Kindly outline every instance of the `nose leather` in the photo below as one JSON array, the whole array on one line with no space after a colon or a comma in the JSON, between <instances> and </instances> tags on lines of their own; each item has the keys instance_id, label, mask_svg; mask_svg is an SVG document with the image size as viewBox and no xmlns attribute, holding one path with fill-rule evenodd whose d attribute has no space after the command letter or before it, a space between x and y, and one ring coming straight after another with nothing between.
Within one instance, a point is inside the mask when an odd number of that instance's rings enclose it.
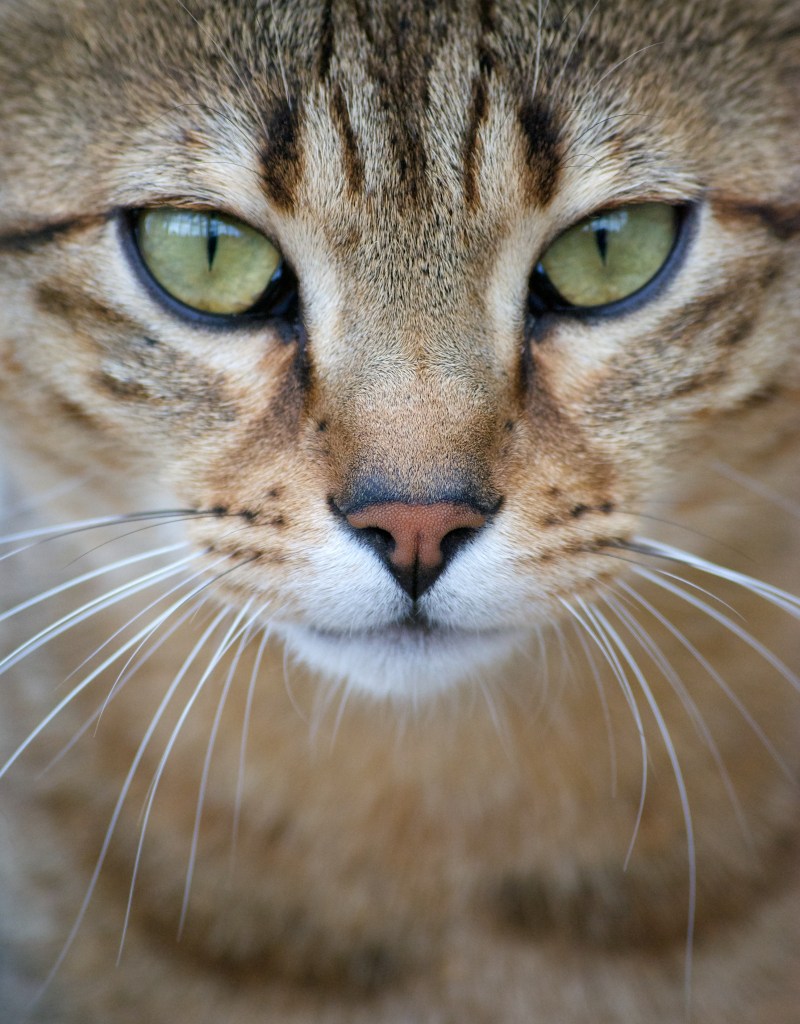
<instances>
[{"instance_id":1,"label":"nose leather","mask_svg":"<svg viewBox=\"0 0 800 1024\"><path fill-rule=\"evenodd\" d=\"M385 502L377 503L345 516L348 523L375 549L399 583L412 599L416 600L434 583L456 551L485 524L487 517L467 504L443 501L430 504L413 504L401 502Z\"/></svg>"}]
</instances>

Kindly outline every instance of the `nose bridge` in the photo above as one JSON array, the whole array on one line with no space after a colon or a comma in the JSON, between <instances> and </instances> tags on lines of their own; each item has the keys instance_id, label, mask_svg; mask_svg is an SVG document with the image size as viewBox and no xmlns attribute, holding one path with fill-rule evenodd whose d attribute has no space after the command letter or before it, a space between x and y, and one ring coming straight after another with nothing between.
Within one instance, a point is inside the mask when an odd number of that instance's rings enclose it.
<instances>
[{"instance_id":1,"label":"nose bridge","mask_svg":"<svg viewBox=\"0 0 800 1024\"><path fill-rule=\"evenodd\" d=\"M498 402L486 380L469 381L457 366L419 368L408 363L400 367L383 366L380 375L368 370L364 380L346 395L339 395L333 404L328 433L329 468L338 505L352 509L392 501L423 505L439 502L468 503L480 508L494 506L497 497L492 486L492 470L498 443Z\"/></svg>"},{"instance_id":2,"label":"nose bridge","mask_svg":"<svg viewBox=\"0 0 800 1024\"><path fill-rule=\"evenodd\" d=\"M314 416L325 424L325 447L332 494L340 507L353 509L377 502L396 501L425 505L437 502L468 502L490 507L497 501L491 485L491 472L501 431L504 375L491 327L475 295L469 296L463 279L437 300L425 275L401 275L402 285L389 277L377 282L357 278L339 282L335 323L323 322L317 346L311 334L312 357L318 369L314 391Z\"/></svg>"}]
</instances>

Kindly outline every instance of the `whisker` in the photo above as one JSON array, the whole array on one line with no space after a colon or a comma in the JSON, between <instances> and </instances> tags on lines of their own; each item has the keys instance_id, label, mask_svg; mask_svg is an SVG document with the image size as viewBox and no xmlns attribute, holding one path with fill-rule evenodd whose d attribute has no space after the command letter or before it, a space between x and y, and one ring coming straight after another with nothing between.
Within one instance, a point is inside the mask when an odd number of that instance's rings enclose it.
<instances>
[{"instance_id":1,"label":"whisker","mask_svg":"<svg viewBox=\"0 0 800 1024\"><path fill-rule=\"evenodd\" d=\"M600 0L595 0L595 3L589 11L573 39L569 50L562 63L561 69L553 85L552 89L553 95L558 95L561 82L568 66L572 58L575 48L599 5Z\"/></svg>"},{"instance_id":2,"label":"whisker","mask_svg":"<svg viewBox=\"0 0 800 1024\"><path fill-rule=\"evenodd\" d=\"M677 548L646 538L634 537L632 549L641 553L671 560L736 584L761 597L795 617L800 619L800 597L751 576L729 569Z\"/></svg>"},{"instance_id":3,"label":"whisker","mask_svg":"<svg viewBox=\"0 0 800 1024\"><path fill-rule=\"evenodd\" d=\"M196 580L201 578L224 561L226 557L222 556L211 564L184 578L147 604L144 608L137 612L109 636L66 677L66 682L99 654L134 623L163 601L167 599L184 586L189 586ZM198 552L197 556L205 554L208 552ZM132 658L136 656L134 651ZM121 671L125 672L125 666Z\"/></svg>"},{"instance_id":4,"label":"whisker","mask_svg":"<svg viewBox=\"0 0 800 1024\"><path fill-rule=\"evenodd\" d=\"M618 632L599 609L595 609L596 616L633 674L656 722L666 752L671 764L679 795L687 841L689 880L688 915L684 979L685 996L687 1015L690 1007L697 883L696 872L696 851L694 829L685 781L675 747L668 727L650 687L638 663Z\"/></svg>"},{"instance_id":5,"label":"whisker","mask_svg":"<svg viewBox=\"0 0 800 1024\"><path fill-rule=\"evenodd\" d=\"M209 511L205 512L199 511L189 516L182 514L173 516L154 523L149 523L134 530L130 530L110 538L86 550L80 555L73 559L69 564L73 564L89 555L98 551L107 546L150 530L160 528L164 526L191 520L195 521L199 519L208 518L218 519L227 517L218 512Z\"/></svg>"},{"instance_id":6,"label":"whisker","mask_svg":"<svg viewBox=\"0 0 800 1024\"><path fill-rule=\"evenodd\" d=\"M578 616L572 608L572 613L599 647L619 684L635 722L640 742L642 773L638 806L631 837L623 863L623 869L627 870L642 823L646 796L648 777L648 757L647 740L643 721L631 686L624 668L613 645L610 641L598 612L583 599L578 597L577 602L581 607L584 617ZM592 625L587 625L586 618Z\"/></svg>"},{"instance_id":7,"label":"whisker","mask_svg":"<svg viewBox=\"0 0 800 1024\"><path fill-rule=\"evenodd\" d=\"M623 590L635 601L657 619L693 657L715 682L741 715L786 777L791 781L796 783L796 777L757 721L740 698L698 648L653 605L637 591L623 580L617 580L617 587Z\"/></svg>"},{"instance_id":8,"label":"whisker","mask_svg":"<svg viewBox=\"0 0 800 1024\"><path fill-rule=\"evenodd\" d=\"M247 622L237 635L239 639L238 647L232 660L222 689L211 728L201 775L184 890L178 929L178 940L182 937L188 910L191 887L196 859L200 828L212 757L223 712L239 662L252 634L252 630L259 613ZM236 629L247 615L255 600L251 598L236 617L232 629ZM235 636L224 650L229 649L235 641Z\"/></svg>"},{"instance_id":9,"label":"whisker","mask_svg":"<svg viewBox=\"0 0 800 1024\"><path fill-rule=\"evenodd\" d=\"M657 41L639 48L617 62L598 79L594 82L592 86L584 96L584 103L598 89L602 82L616 71L621 66L641 53L663 44L661 41Z\"/></svg>"},{"instance_id":10,"label":"whisker","mask_svg":"<svg viewBox=\"0 0 800 1024\"><path fill-rule=\"evenodd\" d=\"M154 623L152 631L142 641L126 662L105 699L84 723L72 738L45 767L36 778L40 778L47 774L61 759L68 754L93 725L98 723L106 708L119 694L127 683L172 637L188 620L196 612L196 607L191 607L176 621L139 660L133 663L138 653L158 630L163 620ZM202 597L198 604L207 599Z\"/></svg>"},{"instance_id":11,"label":"whisker","mask_svg":"<svg viewBox=\"0 0 800 1024\"><path fill-rule=\"evenodd\" d=\"M248 685L243 722L239 756L239 761L232 828L232 836L230 856L230 871L232 875L234 869L238 842L245 777L246 753L256 681L261 665L265 649L270 636L269 625L265 624L263 628L262 637L256 653ZM265 605L260 612L265 610Z\"/></svg>"},{"instance_id":12,"label":"whisker","mask_svg":"<svg viewBox=\"0 0 800 1024\"><path fill-rule=\"evenodd\" d=\"M752 844L752 836L739 799L727 768L714 738L706 722L686 685L669 661L661 648L651 635L615 597L607 597L605 601L658 668L673 689L694 726L710 753L720 773L720 777L727 793L744 838ZM628 600L623 595L622 599L629 604Z\"/></svg>"},{"instance_id":13,"label":"whisker","mask_svg":"<svg viewBox=\"0 0 800 1024\"><path fill-rule=\"evenodd\" d=\"M198 682L185 704L172 730L158 763L149 787L142 815L140 834L133 866L127 904L117 958L117 963L121 962L126 937L132 909L133 899L149 820L156 794L167 763L180 733L191 711L212 673L238 636L237 630L243 616L243 608L237 615L203 671ZM202 636L207 640L231 612L230 607L225 606L215 617Z\"/></svg>"},{"instance_id":14,"label":"whisker","mask_svg":"<svg viewBox=\"0 0 800 1024\"><path fill-rule=\"evenodd\" d=\"M49 599L91 580L148 559L158 557L188 547L190 542L182 542L155 549L123 559L106 566L85 573L26 600L0 614L0 623Z\"/></svg>"},{"instance_id":15,"label":"whisker","mask_svg":"<svg viewBox=\"0 0 800 1024\"><path fill-rule=\"evenodd\" d=\"M617 795L618 777L617 752L610 711L604 685L592 651L586 640L583 629L579 629L575 619L571 617L570 622L589 666L600 702L608 739L611 770L611 794L613 799Z\"/></svg>"},{"instance_id":16,"label":"whisker","mask_svg":"<svg viewBox=\"0 0 800 1024\"><path fill-rule=\"evenodd\" d=\"M154 627L152 621L126 642L75 686L40 722L29 734L0 769L0 780L23 753L51 722L92 682L152 631ZM185 603L229 573L240 567L238 564L205 581L188 594L183 596L171 607L157 617L156 628Z\"/></svg>"},{"instance_id":17,"label":"whisker","mask_svg":"<svg viewBox=\"0 0 800 1024\"><path fill-rule=\"evenodd\" d=\"M58 973L81 927L98 882L99 876L106 859L115 830L134 777L152 736L171 701L182 679L217 625L216 619L197 642L170 685L153 717L137 750L112 813L97 860L84 897L75 920L54 964L35 998L34 1003L38 1001L47 990ZM220 614L219 619L228 612L225 608Z\"/></svg>"},{"instance_id":18,"label":"whisker","mask_svg":"<svg viewBox=\"0 0 800 1024\"><path fill-rule=\"evenodd\" d=\"M740 625L707 603L676 584L672 584L661 575L640 566L633 570L638 575L652 582L709 615L759 654L796 690L800 693L800 679L784 662Z\"/></svg>"},{"instance_id":19,"label":"whisker","mask_svg":"<svg viewBox=\"0 0 800 1024\"><path fill-rule=\"evenodd\" d=\"M13 533L0 537L0 545L30 541L35 542L0 555L0 561L11 557L42 543L63 539L80 533L99 528L157 519L193 518L199 515L208 515L212 513L186 509L151 511L93 518Z\"/></svg>"},{"instance_id":20,"label":"whisker","mask_svg":"<svg viewBox=\"0 0 800 1024\"><path fill-rule=\"evenodd\" d=\"M155 624L151 622L120 647L101 664L81 680L40 722L29 734L0 769L0 780L31 744L64 709L100 675L153 630ZM169 609L161 614L156 621L158 625L175 611L185 601L191 599L192 594L184 597Z\"/></svg>"},{"instance_id":21,"label":"whisker","mask_svg":"<svg viewBox=\"0 0 800 1024\"><path fill-rule=\"evenodd\" d=\"M185 565L198 557L198 553L193 553L185 558L143 575L91 600L38 632L0 660L0 675L44 645L85 620L123 600L181 572Z\"/></svg>"},{"instance_id":22,"label":"whisker","mask_svg":"<svg viewBox=\"0 0 800 1024\"><path fill-rule=\"evenodd\" d=\"M787 512L794 517L800 517L800 504L789 499L762 481L756 479L721 461L714 461L711 466L716 472L747 489Z\"/></svg>"},{"instance_id":23,"label":"whisker","mask_svg":"<svg viewBox=\"0 0 800 1024\"><path fill-rule=\"evenodd\" d=\"M663 576L673 579L698 592L723 607L743 621L744 617L736 608L713 592L686 578L656 567L652 570ZM642 567L642 563L632 558L628 558L623 555L611 553L608 548L595 552L602 556L621 561L631 566ZM635 554L649 556L654 553L645 550L628 541L615 541L614 546Z\"/></svg>"}]
</instances>

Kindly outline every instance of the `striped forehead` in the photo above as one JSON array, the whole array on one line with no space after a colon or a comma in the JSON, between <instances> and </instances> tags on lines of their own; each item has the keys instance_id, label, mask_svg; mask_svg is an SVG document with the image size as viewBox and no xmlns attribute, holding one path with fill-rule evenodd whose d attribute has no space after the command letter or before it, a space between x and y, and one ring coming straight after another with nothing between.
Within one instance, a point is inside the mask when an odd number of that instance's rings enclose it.
<instances>
[{"instance_id":1,"label":"striped forehead","mask_svg":"<svg viewBox=\"0 0 800 1024\"><path fill-rule=\"evenodd\" d=\"M380 196L381 202L420 210L447 196L462 197L470 207L478 204L483 135L494 125L493 151L521 157L521 170L527 177L526 189L532 200L547 203L558 180L560 139L556 116L544 98L534 98L535 50L530 51L531 68L520 73L529 82L511 81L507 67L499 76L491 36L494 27L486 17L454 17L447 5L388 22L385 8L364 13L352 4L325 7L314 63L315 80L311 89L301 82L296 94L284 68L284 93L272 97L266 119L267 137L261 154L265 192L272 205L291 212L304 176L318 185L329 178L339 199L342 187L352 200L365 195Z\"/></svg>"}]
</instances>

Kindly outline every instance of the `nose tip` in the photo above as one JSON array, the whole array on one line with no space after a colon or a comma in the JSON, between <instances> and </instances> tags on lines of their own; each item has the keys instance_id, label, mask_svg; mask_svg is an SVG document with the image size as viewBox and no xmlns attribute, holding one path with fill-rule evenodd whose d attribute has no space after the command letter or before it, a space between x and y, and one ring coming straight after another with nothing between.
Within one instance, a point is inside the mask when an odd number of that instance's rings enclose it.
<instances>
[{"instance_id":1,"label":"nose tip","mask_svg":"<svg viewBox=\"0 0 800 1024\"><path fill-rule=\"evenodd\" d=\"M417 600L436 580L459 548L485 524L488 517L467 504L443 501L427 505L398 502L385 502L377 503L345 516L346 520L379 554L398 582L413 600Z\"/></svg>"}]
</instances>

